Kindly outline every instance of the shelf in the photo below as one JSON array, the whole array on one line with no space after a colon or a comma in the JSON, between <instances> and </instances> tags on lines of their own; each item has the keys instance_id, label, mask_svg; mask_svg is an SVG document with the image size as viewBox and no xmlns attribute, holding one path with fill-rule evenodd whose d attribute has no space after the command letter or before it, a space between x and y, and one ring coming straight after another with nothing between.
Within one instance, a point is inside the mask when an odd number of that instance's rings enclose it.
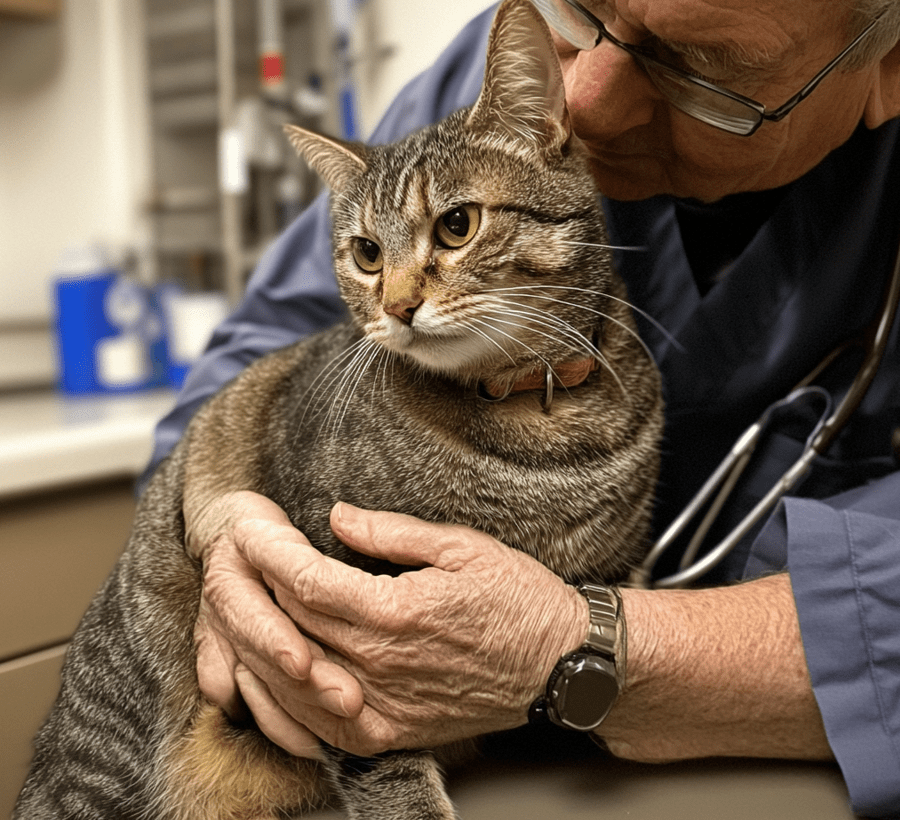
<instances>
[{"instance_id":1,"label":"shelf","mask_svg":"<svg viewBox=\"0 0 900 820\"><path fill-rule=\"evenodd\" d=\"M152 42L159 39L188 37L214 31L215 27L215 13L212 4L204 4L175 9L163 12L149 13L147 17L146 31L148 39Z\"/></svg>"},{"instance_id":2,"label":"shelf","mask_svg":"<svg viewBox=\"0 0 900 820\"><path fill-rule=\"evenodd\" d=\"M150 74L150 89L153 96L158 97L183 94L189 92L216 90L217 86L217 77L215 60L211 57L206 58L190 59L158 66L151 69Z\"/></svg>"},{"instance_id":3,"label":"shelf","mask_svg":"<svg viewBox=\"0 0 900 820\"><path fill-rule=\"evenodd\" d=\"M200 186L175 187L159 190L148 203L148 208L154 212L182 212L212 210L217 210L219 206L218 192L215 188Z\"/></svg>"}]
</instances>

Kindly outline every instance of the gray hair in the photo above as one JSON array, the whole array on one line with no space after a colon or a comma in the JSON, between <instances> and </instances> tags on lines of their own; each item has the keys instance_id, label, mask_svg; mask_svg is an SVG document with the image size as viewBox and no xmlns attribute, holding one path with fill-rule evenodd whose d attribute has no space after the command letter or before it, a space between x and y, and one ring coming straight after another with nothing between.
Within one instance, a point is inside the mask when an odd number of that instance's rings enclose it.
<instances>
[{"instance_id":1,"label":"gray hair","mask_svg":"<svg viewBox=\"0 0 900 820\"><path fill-rule=\"evenodd\" d=\"M859 68L884 56L900 39L900 0L850 0L851 13L850 24L850 34L854 37L876 18L882 16L876 28L847 60L843 69L850 70Z\"/></svg>"}]
</instances>

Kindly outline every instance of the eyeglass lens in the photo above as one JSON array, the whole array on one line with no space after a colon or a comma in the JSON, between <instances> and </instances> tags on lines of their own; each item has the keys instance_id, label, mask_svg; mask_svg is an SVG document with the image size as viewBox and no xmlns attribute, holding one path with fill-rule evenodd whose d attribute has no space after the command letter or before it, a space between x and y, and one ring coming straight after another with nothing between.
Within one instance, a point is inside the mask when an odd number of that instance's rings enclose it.
<instances>
[{"instance_id":1,"label":"eyeglass lens","mask_svg":"<svg viewBox=\"0 0 900 820\"><path fill-rule=\"evenodd\" d=\"M686 77L655 62L640 60L643 68L649 74L655 85L671 104L683 112L708 124L730 132L743 135L748 134L756 128L761 120L760 113L745 103L691 81Z\"/></svg>"},{"instance_id":2,"label":"eyeglass lens","mask_svg":"<svg viewBox=\"0 0 900 820\"><path fill-rule=\"evenodd\" d=\"M532 0L533 5L537 8L549 26L567 41L580 50L589 50L594 48L597 43L600 31L578 11L563 0Z\"/></svg>"},{"instance_id":3,"label":"eyeglass lens","mask_svg":"<svg viewBox=\"0 0 900 820\"><path fill-rule=\"evenodd\" d=\"M742 102L693 82L685 76L652 59L643 58L638 52L630 51L660 91L675 107L691 116L718 128L741 135L749 134L757 127L761 119L758 111ZM597 44L602 35L598 28L564 0L531 0L551 28L579 50L592 50Z\"/></svg>"}]
</instances>

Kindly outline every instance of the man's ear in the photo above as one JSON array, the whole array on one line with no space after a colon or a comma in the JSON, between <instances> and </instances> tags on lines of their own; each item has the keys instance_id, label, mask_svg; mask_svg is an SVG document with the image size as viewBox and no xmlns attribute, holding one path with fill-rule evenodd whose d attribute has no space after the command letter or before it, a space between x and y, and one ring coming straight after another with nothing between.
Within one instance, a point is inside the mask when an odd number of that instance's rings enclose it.
<instances>
[{"instance_id":1,"label":"man's ear","mask_svg":"<svg viewBox=\"0 0 900 820\"><path fill-rule=\"evenodd\" d=\"M882 58L876 68L875 78L864 111L864 124L871 129L876 128L891 119L900 115L900 43L898 43Z\"/></svg>"}]
</instances>

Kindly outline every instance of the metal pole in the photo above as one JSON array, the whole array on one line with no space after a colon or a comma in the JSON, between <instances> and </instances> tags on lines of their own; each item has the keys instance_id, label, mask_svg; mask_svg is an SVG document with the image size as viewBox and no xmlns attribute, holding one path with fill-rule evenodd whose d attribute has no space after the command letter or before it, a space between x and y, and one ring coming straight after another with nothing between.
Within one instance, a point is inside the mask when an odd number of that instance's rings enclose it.
<instances>
[{"instance_id":1,"label":"metal pole","mask_svg":"<svg viewBox=\"0 0 900 820\"><path fill-rule=\"evenodd\" d=\"M219 152L223 151L224 136L235 123L236 87L235 29L233 0L215 0L216 26L216 58L220 139ZM241 194L228 185L220 184L220 196L221 232L225 291L229 302L233 307L241 300L244 288L244 272L241 227Z\"/></svg>"}]
</instances>

